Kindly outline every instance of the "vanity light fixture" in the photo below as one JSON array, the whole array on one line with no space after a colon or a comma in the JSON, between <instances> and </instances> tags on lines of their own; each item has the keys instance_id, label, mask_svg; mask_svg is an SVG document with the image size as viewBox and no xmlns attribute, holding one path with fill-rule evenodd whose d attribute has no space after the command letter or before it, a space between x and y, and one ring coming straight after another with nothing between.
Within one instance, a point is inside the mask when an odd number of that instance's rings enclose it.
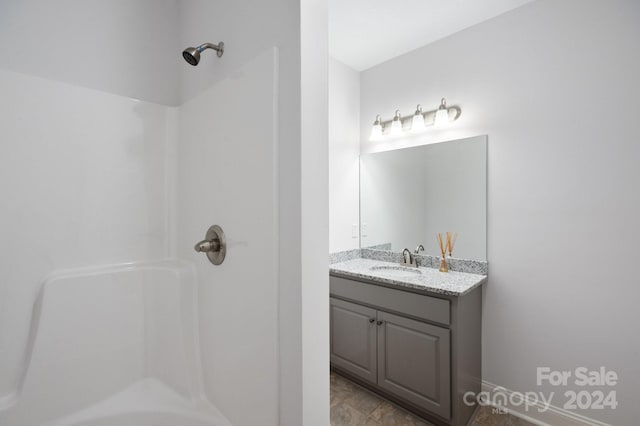
<instances>
[{"instance_id":1,"label":"vanity light fixture","mask_svg":"<svg viewBox=\"0 0 640 426\"><path fill-rule=\"evenodd\" d=\"M437 128L441 128L458 119L461 114L461 108L458 106L447 106L445 98L442 98L438 109L430 111L423 112L421 105L417 105L415 113L405 118L403 118L399 110L396 111L392 120L381 121L380 115L377 115L371 131L370 141L381 141L386 135L395 138L400 137L409 132L412 134L420 133L425 130L430 126Z\"/></svg>"},{"instance_id":2,"label":"vanity light fixture","mask_svg":"<svg viewBox=\"0 0 640 426\"><path fill-rule=\"evenodd\" d=\"M372 127L372 129L370 137L370 141L378 141L383 139L383 129L380 115L377 115Z\"/></svg>"},{"instance_id":3,"label":"vanity light fixture","mask_svg":"<svg viewBox=\"0 0 640 426\"><path fill-rule=\"evenodd\" d=\"M411 133L417 133L421 132L425 130L425 122L423 113L422 108L420 104L418 104L415 112L412 119L411 128Z\"/></svg>"},{"instance_id":4,"label":"vanity light fixture","mask_svg":"<svg viewBox=\"0 0 640 426\"><path fill-rule=\"evenodd\" d=\"M390 136L393 137L398 137L402 136L402 131L403 133L402 126L403 128L402 118L399 110L396 110L395 115L392 121L391 125Z\"/></svg>"},{"instance_id":5,"label":"vanity light fixture","mask_svg":"<svg viewBox=\"0 0 640 426\"><path fill-rule=\"evenodd\" d=\"M436 113L434 121L434 127L439 128L446 126L449 122L449 115L446 104L446 99L442 97L441 103Z\"/></svg>"}]
</instances>

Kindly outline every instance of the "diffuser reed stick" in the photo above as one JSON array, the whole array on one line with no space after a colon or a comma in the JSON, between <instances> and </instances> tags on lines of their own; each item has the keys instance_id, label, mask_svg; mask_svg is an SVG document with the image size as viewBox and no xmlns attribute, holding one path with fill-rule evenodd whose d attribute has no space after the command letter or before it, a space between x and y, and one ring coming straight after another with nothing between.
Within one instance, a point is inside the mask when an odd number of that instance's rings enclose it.
<instances>
[{"instance_id":1,"label":"diffuser reed stick","mask_svg":"<svg viewBox=\"0 0 640 426\"><path fill-rule=\"evenodd\" d=\"M444 256L446 253L446 246L443 241L442 235L443 234L439 233L437 234L437 238L439 245L440 250L442 255Z\"/></svg>"},{"instance_id":2,"label":"diffuser reed stick","mask_svg":"<svg viewBox=\"0 0 640 426\"><path fill-rule=\"evenodd\" d=\"M453 235L451 232L447 231L447 249L449 253L449 256L452 257L453 248L454 248L458 235L456 231Z\"/></svg>"},{"instance_id":3,"label":"diffuser reed stick","mask_svg":"<svg viewBox=\"0 0 640 426\"><path fill-rule=\"evenodd\" d=\"M438 241L442 257L439 271L442 272L448 272L448 268L446 260L446 255L449 242L449 238L446 242L444 241L441 233L438 233L437 236Z\"/></svg>"}]
</instances>

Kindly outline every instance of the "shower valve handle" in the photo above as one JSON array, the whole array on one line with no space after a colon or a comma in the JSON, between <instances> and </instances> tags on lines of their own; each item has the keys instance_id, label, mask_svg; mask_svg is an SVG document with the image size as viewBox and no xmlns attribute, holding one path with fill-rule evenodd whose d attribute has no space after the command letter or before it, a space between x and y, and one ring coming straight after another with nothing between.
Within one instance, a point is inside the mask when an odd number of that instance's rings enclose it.
<instances>
[{"instance_id":1,"label":"shower valve handle","mask_svg":"<svg viewBox=\"0 0 640 426\"><path fill-rule=\"evenodd\" d=\"M194 247L195 251L199 253L205 253L210 262L215 265L219 265L224 261L226 254L226 238L222 229L217 225L213 225L208 230L206 234L205 239L197 243Z\"/></svg>"},{"instance_id":2,"label":"shower valve handle","mask_svg":"<svg viewBox=\"0 0 640 426\"><path fill-rule=\"evenodd\" d=\"M204 240L197 243L194 247L196 252L206 253L211 252L216 252L220 250L220 242L217 238L212 240Z\"/></svg>"}]
</instances>

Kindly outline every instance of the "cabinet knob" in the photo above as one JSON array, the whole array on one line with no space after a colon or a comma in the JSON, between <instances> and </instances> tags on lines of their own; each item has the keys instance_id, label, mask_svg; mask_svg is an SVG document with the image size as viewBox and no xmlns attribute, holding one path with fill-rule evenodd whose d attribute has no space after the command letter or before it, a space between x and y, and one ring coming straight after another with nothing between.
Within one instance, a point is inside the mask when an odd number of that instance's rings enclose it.
<instances>
[{"instance_id":1,"label":"cabinet knob","mask_svg":"<svg viewBox=\"0 0 640 426\"><path fill-rule=\"evenodd\" d=\"M378 321L377 322L378 327L379 326L383 324L385 322L381 320L380 320Z\"/></svg>"},{"instance_id":2,"label":"cabinet knob","mask_svg":"<svg viewBox=\"0 0 640 426\"><path fill-rule=\"evenodd\" d=\"M371 323L375 322L375 318L370 318L369 321L369 323Z\"/></svg>"}]
</instances>

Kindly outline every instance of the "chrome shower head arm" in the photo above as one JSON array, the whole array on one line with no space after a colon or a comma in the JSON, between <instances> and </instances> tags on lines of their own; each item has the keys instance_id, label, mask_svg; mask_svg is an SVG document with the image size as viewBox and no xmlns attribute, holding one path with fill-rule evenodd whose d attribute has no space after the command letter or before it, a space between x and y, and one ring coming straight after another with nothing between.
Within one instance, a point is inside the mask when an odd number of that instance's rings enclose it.
<instances>
[{"instance_id":1,"label":"chrome shower head arm","mask_svg":"<svg viewBox=\"0 0 640 426\"><path fill-rule=\"evenodd\" d=\"M220 57L223 55L224 51L224 43L222 42L217 43L219 44L208 43L204 43L200 45L199 45L197 49L201 52L204 50L209 49L215 50L217 52L217 56Z\"/></svg>"}]
</instances>

